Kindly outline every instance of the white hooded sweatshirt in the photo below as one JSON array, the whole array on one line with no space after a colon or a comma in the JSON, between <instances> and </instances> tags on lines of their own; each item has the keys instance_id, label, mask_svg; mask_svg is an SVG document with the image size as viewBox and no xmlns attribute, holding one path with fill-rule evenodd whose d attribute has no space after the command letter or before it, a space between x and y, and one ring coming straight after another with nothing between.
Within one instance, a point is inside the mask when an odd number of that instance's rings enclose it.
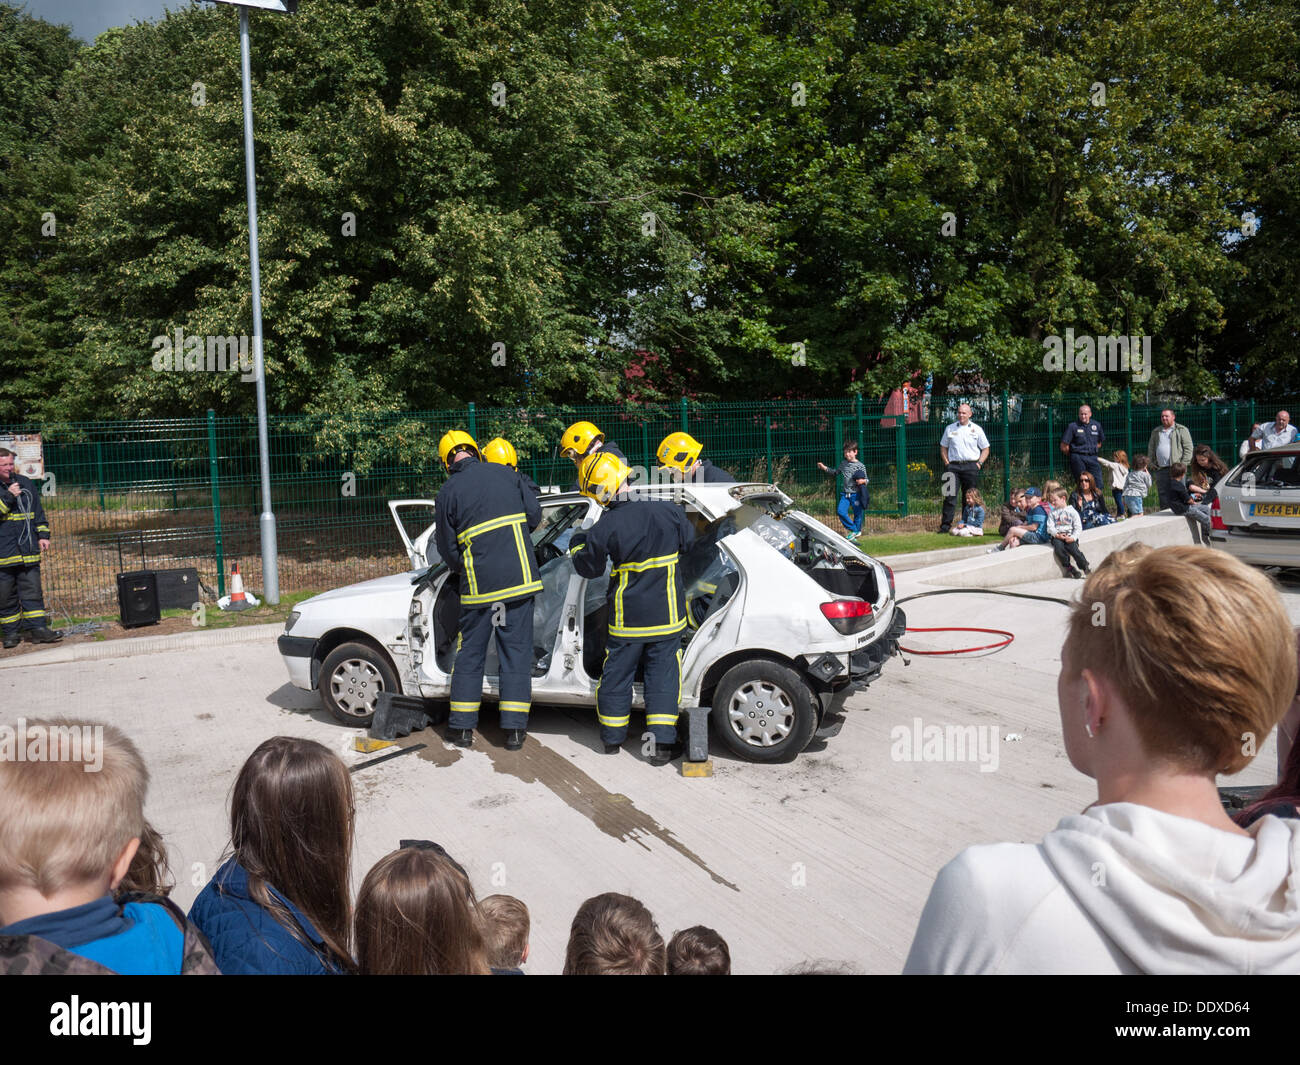
<instances>
[{"instance_id":1,"label":"white hooded sweatshirt","mask_svg":"<svg viewBox=\"0 0 1300 1065\"><path fill-rule=\"evenodd\" d=\"M1250 827L1251 837L1240 836L1137 804L1115 802L1064 818L1041 844L997 844L969 847L940 871L924 909L903 973L1106 974L1300 974L1300 820L1263 817Z\"/></svg>"}]
</instances>

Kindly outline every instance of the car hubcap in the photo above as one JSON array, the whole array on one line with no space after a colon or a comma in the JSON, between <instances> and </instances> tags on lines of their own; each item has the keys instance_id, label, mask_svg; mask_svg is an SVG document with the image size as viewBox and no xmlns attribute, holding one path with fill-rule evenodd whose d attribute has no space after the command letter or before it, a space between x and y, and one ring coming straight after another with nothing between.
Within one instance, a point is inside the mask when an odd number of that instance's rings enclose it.
<instances>
[{"instance_id":1,"label":"car hubcap","mask_svg":"<svg viewBox=\"0 0 1300 1065\"><path fill-rule=\"evenodd\" d=\"M783 741L789 736L794 724L795 708L788 694L780 687L769 682L755 681L741 686L732 697L728 711L728 717L731 728L746 743L761 747L771 747Z\"/></svg>"},{"instance_id":2,"label":"car hubcap","mask_svg":"<svg viewBox=\"0 0 1300 1065\"><path fill-rule=\"evenodd\" d=\"M356 658L339 664L331 676L331 690L336 705L347 714L358 716L366 716L374 712L378 694L384 688L382 676L371 663Z\"/></svg>"}]
</instances>

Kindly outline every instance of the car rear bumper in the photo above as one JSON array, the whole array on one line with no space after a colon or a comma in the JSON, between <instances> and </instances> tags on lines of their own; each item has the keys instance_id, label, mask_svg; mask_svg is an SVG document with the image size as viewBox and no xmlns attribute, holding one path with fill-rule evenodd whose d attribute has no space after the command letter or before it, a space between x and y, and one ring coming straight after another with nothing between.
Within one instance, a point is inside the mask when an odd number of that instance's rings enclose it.
<instances>
[{"instance_id":1,"label":"car rear bumper","mask_svg":"<svg viewBox=\"0 0 1300 1065\"><path fill-rule=\"evenodd\" d=\"M1271 535L1265 532L1241 532L1230 529L1226 531L1212 530L1210 534L1210 546L1230 554L1247 563L1264 566L1300 567L1300 535L1292 534Z\"/></svg>"},{"instance_id":2,"label":"car rear bumper","mask_svg":"<svg viewBox=\"0 0 1300 1065\"><path fill-rule=\"evenodd\" d=\"M895 608L891 625L887 633L875 642L853 653L850 659L850 681L856 686L864 686L879 675L886 661L898 651L898 644L906 629L906 615L901 609Z\"/></svg>"}]
</instances>

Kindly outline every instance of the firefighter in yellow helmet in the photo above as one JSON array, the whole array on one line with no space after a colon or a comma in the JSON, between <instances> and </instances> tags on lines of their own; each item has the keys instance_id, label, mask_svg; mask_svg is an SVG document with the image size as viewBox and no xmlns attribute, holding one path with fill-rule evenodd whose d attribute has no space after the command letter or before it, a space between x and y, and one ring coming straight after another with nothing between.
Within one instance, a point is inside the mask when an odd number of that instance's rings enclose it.
<instances>
[{"instance_id":1,"label":"firefighter in yellow helmet","mask_svg":"<svg viewBox=\"0 0 1300 1065\"><path fill-rule=\"evenodd\" d=\"M507 466L517 471L524 483L535 495L540 496L542 492L541 488L527 475L518 470L518 457L515 449L510 442L501 437L497 437L485 444L482 450L482 456L485 461Z\"/></svg>"},{"instance_id":2,"label":"firefighter in yellow helmet","mask_svg":"<svg viewBox=\"0 0 1300 1065\"><path fill-rule=\"evenodd\" d=\"M628 489L629 467L611 452L589 455L579 470L580 490L606 509L591 529L575 532L568 547L576 571L587 579L603 575L607 561L612 564L608 596L608 643L597 694L598 721L606 753L617 753L628 731L634 677L639 665L644 664L644 694L647 726L655 741L654 764L665 764L681 754L676 729L680 706L681 639L688 622L679 564L680 554L691 546L696 533L679 506L663 501L633 498Z\"/></svg>"},{"instance_id":3,"label":"firefighter in yellow helmet","mask_svg":"<svg viewBox=\"0 0 1300 1065\"><path fill-rule=\"evenodd\" d=\"M656 456L661 466L669 470L674 480L698 483L734 483L737 479L726 471L713 465L709 460L700 458L702 444L687 433L679 431L666 436L657 449Z\"/></svg>"},{"instance_id":4,"label":"firefighter in yellow helmet","mask_svg":"<svg viewBox=\"0 0 1300 1065\"><path fill-rule=\"evenodd\" d=\"M630 465L626 456L617 444L607 441L599 428L589 421L579 421L570 425L562 435L560 445L561 455L572 460L579 469L585 458L602 452L616 456L625 464ZM580 483L576 481L568 486L569 491L580 491Z\"/></svg>"},{"instance_id":5,"label":"firefighter in yellow helmet","mask_svg":"<svg viewBox=\"0 0 1300 1065\"><path fill-rule=\"evenodd\" d=\"M470 747L479 712L488 640L495 636L500 665L499 680L501 723L506 735L506 749L516 750L523 746L530 708L533 659L533 598L542 588L529 534L542 521L536 494L528 489L517 472L507 465L481 462L478 446L469 434L455 429L442 437L438 451L450 474L435 499L435 546L459 585L460 602L458 647L451 680L449 738L461 747Z\"/></svg>"}]
</instances>

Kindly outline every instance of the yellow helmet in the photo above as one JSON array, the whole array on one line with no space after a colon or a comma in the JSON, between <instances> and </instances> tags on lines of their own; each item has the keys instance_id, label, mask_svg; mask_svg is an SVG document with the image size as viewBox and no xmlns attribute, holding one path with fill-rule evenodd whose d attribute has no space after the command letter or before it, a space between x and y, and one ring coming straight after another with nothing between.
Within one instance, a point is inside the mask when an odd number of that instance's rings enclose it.
<instances>
[{"instance_id":1,"label":"yellow helmet","mask_svg":"<svg viewBox=\"0 0 1300 1065\"><path fill-rule=\"evenodd\" d=\"M448 461L453 451L463 447L468 447L472 452L475 458L479 458L480 454L477 444L468 433L458 430L451 430L443 435L439 443L439 456L444 465L449 465Z\"/></svg>"},{"instance_id":2,"label":"yellow helmet","mask_svg":"<svg viewBox=\"0 0 1300 1065\"><path fill-rule=\"evenodd\" d=\"M684 473L698 460L702 449L702 444L685 432L674 432L665 437L659 446L656 454L661 466L674 468Z\"/></svg>"},{"instance_id":3,"label":"yellow helmet","mask_svg":"<svg viewBox=\"0 0 1300 1065\"><path fill-rule=\"evenodd\" d=\"M604 440L603 434L593 423L586 421L580 421L571 425L564 431L561 441L561 454L565 457L572 459L576 462L586 456L593 443Z\"/></svg>"},{"instance_id":4,"label":"yellow helmet","mask_svg":"<svg viewBox=\"0 0 1300 1065\"><path fill-rule=\"evenodd\" d=\"M518 465L518 457L515 449L511 443L503 438L497 437L487 443L482 450L482 456L485 461L514 467Z\"/></svg>"},{"instance_id":5,"label":"yellow helmet","mask_svg":"<svg viewBox=\"0 0 1300 1065\"><path fill-rule=\"evenodd\" d=\"M630 473L630 468L614 454L599 452L584 459L579 468L578 482L580 491L603 506L607 505L617 491L627 479Z\"/></svg>"}]
</instances>

